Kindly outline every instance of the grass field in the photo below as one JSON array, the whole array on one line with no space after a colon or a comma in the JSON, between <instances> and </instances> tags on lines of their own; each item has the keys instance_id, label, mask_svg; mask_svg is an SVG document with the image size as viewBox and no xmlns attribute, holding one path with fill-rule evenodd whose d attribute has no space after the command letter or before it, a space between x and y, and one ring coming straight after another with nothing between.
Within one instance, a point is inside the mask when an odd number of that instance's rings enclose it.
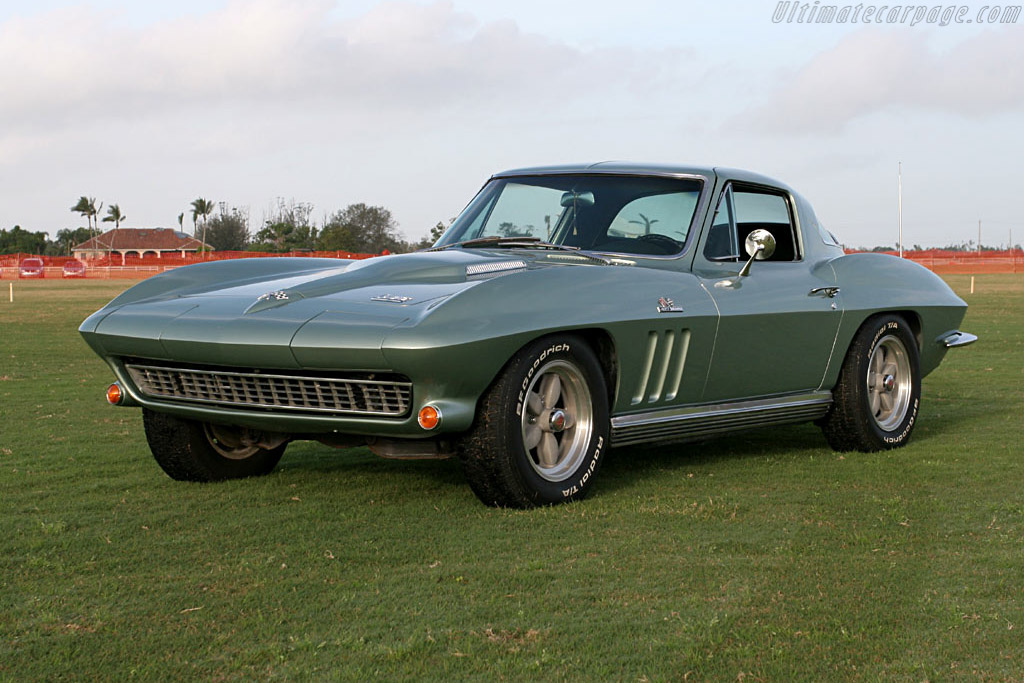
<instances>
[{"instance_id":1,"label":"grass field","mask_svg":"<svg viewBox=\"0 0 1024 683\"><path fill-rule=\"evenodd\" d=\"M690 680L1024 680L1024 276L979 276L975 295L967 294L968 276L948 278L970 307L963 329L981 335L979 344L951 354L925 382L921 417L910 446L896 452L839 455L829 450L817 429L809 425L758 431L697 445L611 451L593 496L580 504L524 512L489 509L476 502L454 461L395 462L378 459L365 450L338 451L313 443L292 443L278 471L264 479L209 485L175 483L163 475L147 451L138 410L106 407L102 394L112 375L76 334L79 322L126 285L99 281L15 283L15 303L0 302L0 679L331 679L382 678Z\"/></svg>"}]
</instances>

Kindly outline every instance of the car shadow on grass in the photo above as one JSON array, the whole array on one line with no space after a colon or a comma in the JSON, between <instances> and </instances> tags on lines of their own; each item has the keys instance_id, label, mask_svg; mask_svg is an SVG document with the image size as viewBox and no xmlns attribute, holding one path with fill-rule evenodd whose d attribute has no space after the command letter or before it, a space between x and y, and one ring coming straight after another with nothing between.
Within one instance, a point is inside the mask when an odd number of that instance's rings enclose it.
<instances>
[{"instance_id":1,"label":"car shadow on grass","mask_svg":"<svg viewBox=\"0 0 1024 683\"><path fill-rule=\"evenodd\" d=\"M390 459L375 455L366 447L338 449L310 441L297 441L290 445L279 465L279 471L332 476L341 480L364 476L402 476L425 477L436 479L438 483L466 485L457 459Z\"/></svg>"},{"instance_id":2,"label":"car shadow on grass","mask_svg":"<svg viewBox=\"0 0 1024 683\"><path fill-rule=\"evenodd\" d=\"M763 459L779 460L809 458L816 455L832 454L820 430L812 424L763 428L701 441L666 443L625 447L611 450L600 472L597 494L632 487L648 478L656 478L666 471L675 472L691 471L695 468L711 468L728 465L736 461Z\"/></svg>"},{"instance_id":3,"label":"car shadow on grass","mask_svg":"<svg viewBox=\"0 0 1024 683\"><path fill-rule=\"evenodd\" d=\"M608 453L596 482L595 496L623 489L629 489L664 478L667 474L687 472L697 467L712 469L738 460L803 458L829 451L819 430L810 424L755 430L700 442L657 444L614 449ZM436 496L439 489L456 494L470 490L457 458L442 460L400 460L380 458L366 448L335 449L313 442L301 441L292 443L281 462L277 473L287 478L326 478L341 487L392 487L398 480L407 493L418 489Z\"/></svg>"},{"instance_id":4,"label":"car shadow on grass","mask_svg":"<svg viewBox=\"0 0 1024 683\"><path fill-rule=\"evenodd\" d=\"M668 472L689 471L696 467L711 468L738 460L806 458L831 452L819 429L812 425L795 425L759 429L697 442L669 443L627 447L610 450L598 477L595 494L633 487L647 479L654 480ZM325 476L340 482L355 482L364 479L399 477L407 483L420 479L426 488L469 488L457 458L442 460L403 460L382 458L375 455L367 448L334 449L314 442L301 441L291 444L277 471L286 476Z\"/></svg>"}]
</instances>

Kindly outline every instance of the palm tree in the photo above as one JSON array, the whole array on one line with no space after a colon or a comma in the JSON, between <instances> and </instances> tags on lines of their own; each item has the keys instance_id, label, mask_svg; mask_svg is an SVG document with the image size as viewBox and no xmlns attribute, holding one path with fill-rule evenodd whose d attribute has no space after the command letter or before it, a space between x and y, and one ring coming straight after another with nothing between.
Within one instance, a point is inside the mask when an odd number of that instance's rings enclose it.
<instances>
[{"instance_id":1,"label":"palm tree","mask_svg":"<svg viewBox=\"0 0 1024 683\"><path fill-rule=\"evenodd\" d=\"M208 216L214 211L214 202L200 197L191 202L192 212L192 216L194 227L194 237L195 235L197 221L200 215L203 219L202 223L203 227L203 234L201 239L205 253L205 246L206 228Z\"/></svg>"},{"instance_id":2,"label":"palm tree","mask_svg":"<svg viewBox=\"0 0 1024 683\"><path fill-rule=\"evenodd\" d=\"M107 216L103 218L103 222L115 222L115 229L118 229L120 222L126 220L126 216L122 214L118 204L115 204L108 207Z\"/></svg>"},{"instance_id":3,"label":"palm tree","mask_svg":"<svg viewBox=\"0 0 1024 683\"><path fill-rule=\"evenodd\" d=\"M201 216L204 220L213 211L214 207L213 202L200 197L191 202L192 212L192 217L194 229L194 237L197 230L197 225Z\"/></svg>"},{"instance_id":4,"label":"palm tree","mask_svg":"<svg viewBox=\"0 0 1024 683\"><path fill-rule=\"evenodd\" d=\"M89 208L89 213L92 219L92 222L98 233L98 216L103 207L102 201L97 207L95 198L89 198L88 202Z\"/></svg>"},{"instance_id":5,"label":"palm tree","mask_svg":"<svg viewBox=\"0 0 1024 683\"><path fill-rule=\"evenodd\" d=\"M179 224L179 231L183 231L183 222L184 214L183 212L178 215L177 219Z\"/></svg>"},{"instance_id":6,"label":"palm tree","mask_svg":"<svg viewBox=\"0 0 1024 683\"><path fill-rule=\"evenodd\" d=\"M99 220L98 216L103 207L102 201L97 207L95 198L89 198L89 212L92 219L92 223L96 230L97 236L99 235L98 224ZM108 255L107 253L108 263L111 256L111 246L108 242L107 246Z\"/></svg>"},{"instance_id":7,"label":"palm tree","mask_svg":"<svg viewBox=\"0 0 1024 683\"><path fill-rule=\"evenodd\" d=\"M90 239L93 235L93 227L99 228L96 218L103 205L102 203L97 207L95 198L81 196L77 203L70 210L79 214L87 219L87 224L90 234Z\"/></svg>"},{"instance_id":8,"label":"palm tree","mask_svg":"<svg viewBox=\"0 0 1024 683\"><path fill-rule=\"evenodd\" d=\"M82 217L86 217L89 231L91 239L92 235L91 211L89 203L89 198L85 196L81 196L76 205L70 208L71 212L79 213Z\"/></svg>"},{"instance_id":9,"label":"palm tree","mask_svg":"<svg viewBox=\"0 0 1024 683\"><path fill-rule=\"evenodd\" d=\"M632 224L643 225L644 227L644 234L650 234L651 226L655 223L659 222L659 219L653 219L649 218L642 213L638 213L642 221L632 220L628 222Z\"/></svg>"}]
</instances>

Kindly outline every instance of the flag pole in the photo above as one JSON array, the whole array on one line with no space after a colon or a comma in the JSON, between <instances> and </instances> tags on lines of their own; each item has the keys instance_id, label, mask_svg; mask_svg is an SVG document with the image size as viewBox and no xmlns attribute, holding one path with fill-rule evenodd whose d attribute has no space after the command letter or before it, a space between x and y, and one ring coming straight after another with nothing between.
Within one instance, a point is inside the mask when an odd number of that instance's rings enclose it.
<instances>
[{"instance_id":1,"label":"flag pole","mask_svg":"<svg viewBox=\"0 0 1024 683\"><path fill-rule=\"evenodd\" d=\"M898 238L899 242L899 254L900 258L903 258L903 240L902 217L902 185L901 162L898 162L898 228L899 234Z\"/></svg>"}]
</instances>

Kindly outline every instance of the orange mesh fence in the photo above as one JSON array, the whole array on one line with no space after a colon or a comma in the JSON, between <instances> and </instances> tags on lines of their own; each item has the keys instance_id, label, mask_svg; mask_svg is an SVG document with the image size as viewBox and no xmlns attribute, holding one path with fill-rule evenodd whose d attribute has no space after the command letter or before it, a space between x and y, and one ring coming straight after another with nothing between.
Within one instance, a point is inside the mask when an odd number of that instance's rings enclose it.
<instances>
[{"instance_id":1,"label":"orange mesh fence","mask_svg":"<svg viewBox=\"0 0 1024 683\"><path fill-rule=\"evenodd\" d=\"M0 255L0 279L36 278L41 276L35 274L35 258L43 261L43 278L69 278L79 277L109 279L143 279L164 271L186 265L229 259L265 257L309 257L351 259L361 259L370 258L379 255L332 251L277 253L238 251L222 251L203 254L171 255L157 256L151 253L141 256L130 254L123 257L116 253L98 259L78 260L70 256L43 256L23 253ZM76 265L77 261L84 265L84 271Z\"/></svg>"}]
</instances>

